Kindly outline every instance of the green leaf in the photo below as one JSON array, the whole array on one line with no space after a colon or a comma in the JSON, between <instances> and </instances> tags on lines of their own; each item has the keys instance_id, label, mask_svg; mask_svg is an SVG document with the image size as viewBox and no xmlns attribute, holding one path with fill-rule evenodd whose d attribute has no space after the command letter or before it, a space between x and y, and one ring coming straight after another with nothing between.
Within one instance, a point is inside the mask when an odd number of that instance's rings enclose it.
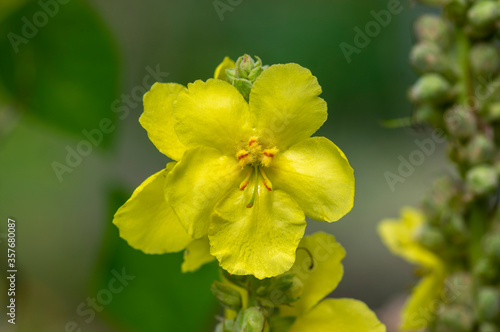
<instances>
[{"instance_id":1,"label":"green leaf","mask_svg":"<svg viewBox=\"0 0 500 332\"><path fill-rule=\"evenodd\" d=\"M9 97L7 102L13 105L18 111L32 113L51 125L85 140L81 130L99 129L101 119L109 118L115 124L116 115L112 110L112 104L118 94L119 71L118 54L113 40L94 10L85 1L73 0L64 5L56 1L45 0L43 1L30 1L0 22L0 82L0 86ZM105 133L103 140L98 145L109 145L111 133Z\"/></svg>"}]
</instances>

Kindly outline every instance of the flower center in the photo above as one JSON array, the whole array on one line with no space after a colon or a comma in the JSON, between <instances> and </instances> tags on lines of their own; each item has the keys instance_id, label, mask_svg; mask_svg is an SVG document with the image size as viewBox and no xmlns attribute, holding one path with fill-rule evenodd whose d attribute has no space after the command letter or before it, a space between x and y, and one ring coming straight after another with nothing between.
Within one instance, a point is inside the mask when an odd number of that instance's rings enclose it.
<instances>
[{"instance_id":1,"label":"flower center","mask_svg":"<svg viewBox=\"0 0 500 332\"><path fill-rule=\"evenodd\" d=\"M252 207L256 196L258 185L258 180L261 175L262 177L264 186L270 191L272 191L272 184L265 172L264 168L270 166L275 155L279 152L278 148L274 146L266 147L261 143L257 137L251 137L248 142L248 144L243 145L237 153L236 156L242 169L249 165L250 167L246 176L240 185L240 190L244 190L249 183L252 174L254 174L255 183L254 190L251 200L247 205L248 208Z\"/></svg>"}]
</instances>

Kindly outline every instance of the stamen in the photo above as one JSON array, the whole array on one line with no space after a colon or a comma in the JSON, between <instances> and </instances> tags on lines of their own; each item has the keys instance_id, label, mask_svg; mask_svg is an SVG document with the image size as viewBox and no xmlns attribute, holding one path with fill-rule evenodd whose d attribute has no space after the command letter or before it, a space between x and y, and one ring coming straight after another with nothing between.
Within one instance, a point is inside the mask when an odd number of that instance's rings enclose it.
<instances>
[{"instance_id":1,"label":"stamen","mask_svg":"<svg viewBox=\"0 0 500 332\"><path fill-rule=\"evenodd\" d=\"M270 180L268 178L263 168L261 167L259 167L260 172L262 175L264 179L263 182L266 188L270 191L272 191L272 184Z\"/></svg>"},{"instance_id":2,"label":"stamen","mask_svg":"<svg viewBox=\"0 0 500 332\"><path fill-rule=\"evenodd\" d=\"M258 141L257 137L252 137L249 141L249 145L251 148L254 144L258 143Z\"/></svg>"},{"instance_id":3,"label":"stamen","mask_svg":"<svg viewBox=\"0 0 500 332\"><path fill-rule=\"evenodd\" d=\"M250 168L247 175L243 181L241 182L240 186L240 190L244 190L247 186L249 184L249 180L251 175L253 171L253 169L251 166Z\"/></svg>"},{"instance_id":4,"label":"stamen","mask_svg":"<svg viewBox=\"0 0 500 332\"><path fill-rule=\"evenodd\" d=\"M257 169L256 171L257 166L254 166L255 170L255 174L254 189L252 197L250 201L246 206L247 208L251 208L253 206L256 195L258 188L258 174Z\"/></svg>"},{"instance_id":5,"label":"stamen","mask_svg":"<svg viewBox=\"0 0 500 332\"><path fill-rule=\"evenodd\" d=\"M248 164L252 163L254 160L253 156L250 153L250 152L244 149L242 149L237 152L236 157L238 158L240 167L243 168Z\"/></svg>"},{"instance_id":6,"label":"stamen","mask_svg":"<svg viewBox=\"0 0 500 332\"><path fill-rule=\"evenodd\" d=\"M275 155L279 152L278 148L274 147L272 148L263 150L262 155L260 159L260 163L265 167L269 167Z\"/></svg>"}]
</instances>

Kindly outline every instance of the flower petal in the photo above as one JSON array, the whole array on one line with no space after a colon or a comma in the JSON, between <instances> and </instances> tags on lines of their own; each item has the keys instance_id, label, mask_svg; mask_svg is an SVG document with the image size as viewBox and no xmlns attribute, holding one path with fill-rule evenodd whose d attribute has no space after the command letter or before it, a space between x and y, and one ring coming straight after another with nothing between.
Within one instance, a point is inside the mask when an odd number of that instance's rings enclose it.
<instances>
[{"instance_id":1,"label":"flower petal","mask_svg":"<svg viewBox=\"0 0 500 332\"><path fill-rule=\"evenodd\" d=\"M249 185L243 192L238 189L233 190L217 205L210 224L209 237L212 255L216 256L219 261L220 266L232 274L243 275L251 274L260 279L271 277L281 274L290 269L295 260L295 251L303 235L306 226L304 214L297 204L284 192L279 190L269 191L262 185L258 185L258 192L253 207L249 208L245 207L250 200L253 193L254 185Z\"/></svg>"},{"instance_id":2,"label":"flower petal","mask_svg":"<svg viewBox=\"0 0 500 332\"><path fill-rule=\"evenodd\" d=\"M186 149L185 145L180 142L174 130L174 126L173 105L178 96L181 91L186 91L185 87L179 84L171 83L155 83L151 88L144 96L143 100L144 106L144 111L139 120L142 126L147 130L148 136L158 150L173 160L179 160L182 156Z\"/></svg>"},{"instance_id":3,"label":"flower petal","mask_svg":"<svg viewBox=\"0 0 500 332\"><path fill-rule=\"evenodd\" d=\"M295 263L288 273L293 274L299 279L303 286L300 299L289 306L283 306L281 310L283 316L298 316L304 314L335 289L342 278L343 274L343 267L341 262L345 255L345 249L336 241L334 236L322 232L318 232L310 236L307 236L302 239L297 250L297 255ZM312 261L310 255L312 255Z\"/></svg>"},{"instance_id":4,"label":"flower petal","mask_svg":"<svg viewBox=\"0 0 500 332\"><path fill-rule=\"evenodd\" d=\"M329 140L323 137L314 137L303 141L293 146L283 153L277 154L267 173L270 180L276 188L284 190L296 200L307 216L315 220L336 221L350 211L353 205L354 195L354 178L353 171L341 150Z\"/></svg>"},{"instance_id":5,"label":"flower petal","mask_svg":"<svg viewBox=\"0 0 500 332\"><path fill-rule=\"evenodd\" d=\"M438 297L443 289L446 276L443 270L437 270L422 279L419 283L413 290L412 294L404 306L402 314L402 330L418 330L427 327L430 321L431 321L439 303Z\"/></svg>"},{"instance_id":6,"label":"flower petal","mask_svg":"<svg viewBox=\"0 0 500 332\"><path fill-rule=\"evenodd\" d=\"M220 151L210 147L198 147L186 151L183 157L168 175L165 184L165 196L181 223L189 234L195 238L201 238L207 234L210 216L216 203L222 199L231 187L238 188L238 180L242 170L238 165L236 158L222 155Z\"/></svg>"},{"instance_id":7,"label":"flower petal","mask_svg":"<svg viewBox=\"0 0 500 332\"><path fill-rule=\"evenodd\" d=\"M214 76L215 79L226 80L226 75L225 70L235 68L235 62L228 57L226 56L223 60L218 66L215 71Z\"/></svg>"},{"instance_id":8,"label":"flower petal","mask_svg":"<svg viewBox=\"0 0 500 332\"><path fill-rule=\"evenodd\" d=\"M299 316L288 332L329 332L333 331L338 332L385 332L386 328L378 319L374 313L362 302L354 299L328 299L321 302L309 312L303 316Z\"/></svg>"},{"instance_id":9,"label":"flower petal","mask_svg":"<svg viewBox=\"0 0 500 332\"><path fill-rule=\"evenodd\" d=\"M184 260L181 267L183 273L189 272L193 272L199 269L203 265L212 261L216 259L210 253L210 247L208 237L204 237L202 238L193 240L191 243L189 243L184 253Z\"/></svg>"},{"instance_id":10,"label":"flower petal","mask_svg":"<svg viewBox=\"0 0 500 332\"><path fill-rule=\"evenodd\" d=\"M257 130L261 131L261 135L272 141L276 142L280 150L284 150L290 146L309 137L318 130L327 119L327 106L325 101L318 96L322 91L316 79L309 70L293 63L273 65L262 72L253 85L250 95L249 102L251 114L255 117L254 122Z\"/></svg>"},{"instance_id":11,"label":"flower petal","mask_svg":"<svg viewBox=\"0 0 500 332\"><path fill-rule=\"evenodd\" d=\"M419 244L416 240L416 235L419 228L425 223L423 214L417 210L412 208L407 207L402 209L402 217L400 220L386 219L379 224L378 231L383 241L393 254L398 255L415 264L422 265L429 268L434 269L442 266L443 264L439 258L435 254Z\"/></svg>"},{"instance_id":12,"label":"flower petal","mask_svg":"<svg viewBox=\"0 0 500 332\"><path fill-rule=\"evenodd\" d=\"M113 223L119 228L120 236L128 242L130 246L149 254L159 254L169 252L176 252L185 248L192 239L186 232L171 208L165 200L163 192L165 179L171 167L169 167L151 176L140 185L133 193L129 200L118 210L114 216ZM169 166L175 164L170 162Z\"/></svg>"},{"instance_id":13,"label":"flower petal","mask_svg":"<svg viewBox=\"0 0 500 332\"><path fill-rule=\"evenodd\" d=\"M210 78L207 82L197 81L188 85L188 91L180 94L174 106L175 130L180 140L188 147L205 146L214 147L227 154L234 155L236 147L242 140L248 139L250 130L247 126L248 114L248 105L237 89L227 82Z\"/></svg>"}]
</instances>

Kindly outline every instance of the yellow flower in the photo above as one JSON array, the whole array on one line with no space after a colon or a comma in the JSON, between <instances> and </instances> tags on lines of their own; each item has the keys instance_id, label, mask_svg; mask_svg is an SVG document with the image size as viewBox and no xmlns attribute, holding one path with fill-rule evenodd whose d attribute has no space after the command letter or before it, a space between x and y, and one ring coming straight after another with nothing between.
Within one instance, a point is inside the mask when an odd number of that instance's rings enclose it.
<instances>
[{"instance_id":1,"label":"yellow flower","mask_svg":"<svg viewBox=\"0 0 500 332\"><path fill-rule=\"evenodd\" d=\"M181 251L192 239L209 238L210 254L218 259L221 267L233 274L252 274L261 279L278 275L290 269L295 260L295 250L303 235L306 224L305 215L317 220L337 221L353 207L354 179L353 172L344 154L330 141L323 137L310 138L327 118L326 102L318 96L322 90L310 71L294 63L270 66L254 81L248 103L233 85L220 79L211 79L188 84L187 88L175 83L156 83L144 97L144 112L139 120L158 150L176 162L147 180L139 188L147 188L149 182L157 182L153 190L146 190L148 199L141 199L141 192L136 193L116 214L114 222L120 229L121 235L134 247L150 253ZM222 78L223 69L235 65L227 58L216 71L216 77Z\"/></svg>"},{"instance_id":2,"label":"yellow flower","mask_svg":"<svg viewBox=\"0 0 500 332\"><path fill-rule=\"evenodd\" d=\"M290 272L301 281L302 289L299 300L289 305L280 307L280 316L293 316L297 318L288 332L348 332L352 331L361 332L385 332L386 328L377 318L375 314L361 301L346 298L338 299L323 299L336 288L343 275L343 267L341 261L345 255L345 251L332 235L320 232L304 238L301 242L297 251L297 259Z\"/></svg>"},{"instance_id":3,"label":"yellow flower","mask_svg":"<svg viewBox=\"0 0 500 332\"><path fill-rule=\"evenodd\" d=\"M412 295L406 303L403 310L402 317L402 330L415 330L425 328L428 324L436 309L438 302L438 298L443 289L446 276L446 271L445 266L441 259L432 252L420 245L416 238L418 231L425 223L424 215L420 211L406 206L402 211L402 218L399 220L383 220L379 226L379 233L387 247L395 254L400 256L412 263L419 265L428 272L414 289Z\"/></svg>"}]
</instances>

